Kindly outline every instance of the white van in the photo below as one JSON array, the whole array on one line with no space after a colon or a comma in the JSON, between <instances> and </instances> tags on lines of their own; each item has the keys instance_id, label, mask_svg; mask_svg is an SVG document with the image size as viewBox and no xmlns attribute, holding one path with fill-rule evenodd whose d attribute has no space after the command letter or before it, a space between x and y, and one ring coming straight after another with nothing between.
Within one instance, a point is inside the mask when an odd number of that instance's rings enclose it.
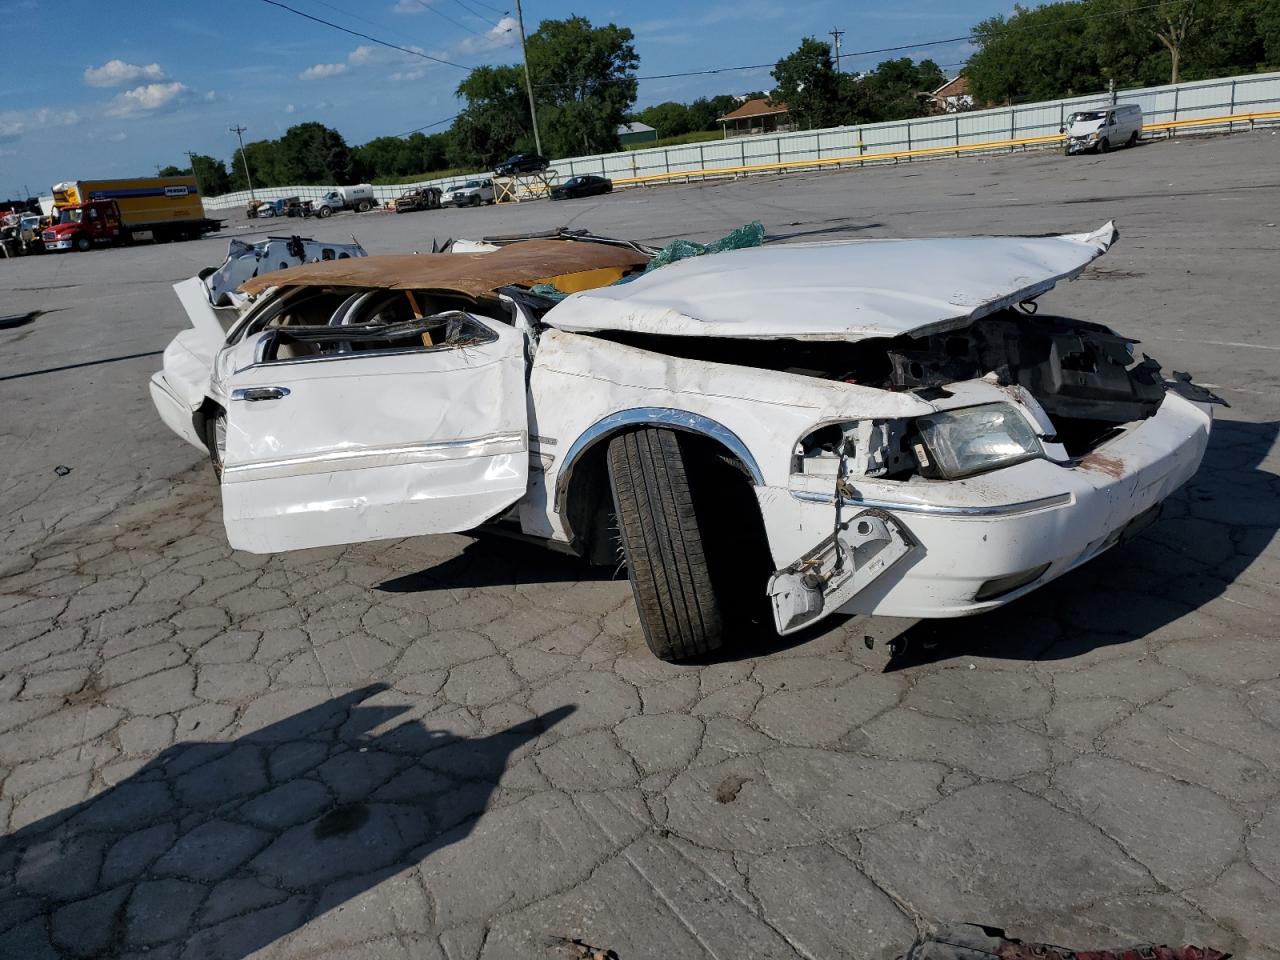
<instances>
[{"instance_id":1,"label":"white van","mask_svg":"<svg viewBox=\"0 0 1280 960\"><path fill-rule=\"evenodd\" d=\"M1118 104L1102 109L1082 111L1071 114L1061 132L1066 134L1064 153L1068 155L1093 150L1105 152L1114 147L1134 145L1140 137L1143 124L1143 114L1138 104Z\"/></svg>"}]
</instances>

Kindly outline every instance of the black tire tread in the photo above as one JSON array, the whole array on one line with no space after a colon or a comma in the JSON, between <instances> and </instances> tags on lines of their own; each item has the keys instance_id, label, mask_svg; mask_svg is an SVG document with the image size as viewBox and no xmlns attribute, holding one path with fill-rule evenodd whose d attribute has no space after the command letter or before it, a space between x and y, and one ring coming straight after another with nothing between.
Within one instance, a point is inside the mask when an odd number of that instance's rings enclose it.
<instances>
[{"instance_id":1,"label":"black tire tread","mask_svg":"<svg viewBox=\"0 0 1280 960\"><path fill-rule=\"evenodd\" d=\"M677 432L666 429L646 428L615 437L608 447L608 472L631 583L648 647L662 660L679 660L703 655L720 647L724 640L724 619L714 591Z\"/></svg>"}]
</instances>

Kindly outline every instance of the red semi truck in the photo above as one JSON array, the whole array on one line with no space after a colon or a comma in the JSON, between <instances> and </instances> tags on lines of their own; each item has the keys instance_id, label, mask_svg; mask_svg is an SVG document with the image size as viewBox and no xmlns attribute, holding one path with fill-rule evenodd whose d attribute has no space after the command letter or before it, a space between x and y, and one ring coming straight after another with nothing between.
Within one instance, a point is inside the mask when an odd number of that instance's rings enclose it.
<instances>
[{"instance_id":1,"label":"red semi truck","mask_svg":"<svg viewBox=\"0 0 1280 960\"><path fill-rule=\"evenodd\" d=\"M56 184L53 188L56 221L42 233L45 249L53 251L87 251L96 246L120 245L145 240L161 241L193 239L220 228L221 221L206 218L194 177L169 177L119 180L75 181Z\"/></svg>"}]
</instances>

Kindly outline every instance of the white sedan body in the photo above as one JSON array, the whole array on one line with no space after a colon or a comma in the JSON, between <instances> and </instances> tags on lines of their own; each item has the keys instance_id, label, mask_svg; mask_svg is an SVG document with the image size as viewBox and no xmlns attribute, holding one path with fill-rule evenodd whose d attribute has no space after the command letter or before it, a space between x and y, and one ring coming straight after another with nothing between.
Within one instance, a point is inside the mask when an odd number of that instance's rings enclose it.
<instances>
[{"instance_id":1,"label":"white sedan body","mask_svg":"<svg viewBox=\"0 0 1280 960\"><path fill-rule=\"evenodd\" d=\"M225 524L233 547L260 552L473 529L491 520L516 525L523 534L582 551L567 508L576 468L620 430L654 424L701 435L721 445L751 479L776 572L769 586L778 630L788 634L835 612L947 618L978 613L1009 602L1121 542L1156 517L1160 503L1196 472L1213 422L1205 397L1169 389L1139 417L1110 427L1073 450L1033 391L993 372L931 388L892 388L746 362L720 362L753 344L849 346L964 331L1073 278L1116 239L1110 223L1094 233L1059 237L843 242L770 246L685 260L625 283L577 292L539 316L508 299L509 318L458 314L444 339L402 340L378 350L299 356L282 347L303 334L266 330L226 344L217 354L204 395L174 397L164 384L199 382L200 355L174 340L153 392L163 420L190 442L205 446L190 417L204 403L227 411L222 483ZM992 412L1027 449L1004 465L950 479L934 470L911 424L936 423L973 407ZM808 444L817 431L834 429L843 438L834 449ZM270 309L270 291L255 310Z\"/></svg>"}]
</instances>

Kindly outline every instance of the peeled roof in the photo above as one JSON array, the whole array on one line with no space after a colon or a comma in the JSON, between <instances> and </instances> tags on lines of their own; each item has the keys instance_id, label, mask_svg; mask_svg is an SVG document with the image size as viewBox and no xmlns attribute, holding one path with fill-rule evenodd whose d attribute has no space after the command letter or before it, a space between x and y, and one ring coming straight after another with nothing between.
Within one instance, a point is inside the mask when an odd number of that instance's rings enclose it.
<instances>
[{"instance_id":1,"label":"peeled roof","mask_svg":"<svg viewBox=\"0 0 1280 960\"><path fill-rule=\"evenodd\" d=\"M310 286L334 286L445 291L462 294L475 299L492 295L499 288L509 285L530 286L559 277L598 270L642 267L649 258L628 247L589 242L551 239L521 241L490 252L387 255L318 262L273 272L245 281L240 291L254 296L271 287Z\"/></svg>"}]
</instances>

